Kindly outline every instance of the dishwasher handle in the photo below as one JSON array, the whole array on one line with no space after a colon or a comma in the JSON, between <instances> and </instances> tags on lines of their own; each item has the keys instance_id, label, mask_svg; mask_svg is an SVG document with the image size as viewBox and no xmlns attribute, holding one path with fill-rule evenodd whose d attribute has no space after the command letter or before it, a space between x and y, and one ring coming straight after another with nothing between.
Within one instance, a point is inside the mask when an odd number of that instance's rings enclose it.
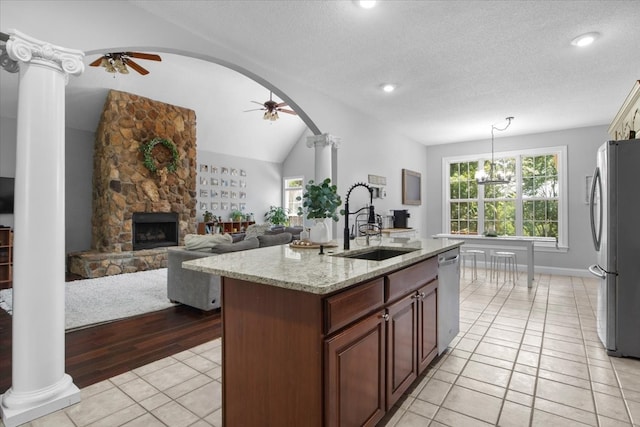
<instances>
[{"instance_id":1,"label":"dishwasher handle","mask_svg":"<svg viewBox=\"0 0 640 427\"><path fill-rule=\"evenodd\" d=\"M455 255L454 257L447 258L443 257L439 258L438 261L438 266L441 267L446 266L452 264L458 263L460 257L459 255Z\"/></svg>"},{"instance_id":2,"label":"dishwasher handle","mask_svg":"<svg viewBox=\"0 0 640 427\"><path fill-rule=\"evenodd\" d=\"M605 279L607 273L601 268L597 265L595 264L588 267L589 272L595 276L601 279Z\"/></svg>"}]
</instances>

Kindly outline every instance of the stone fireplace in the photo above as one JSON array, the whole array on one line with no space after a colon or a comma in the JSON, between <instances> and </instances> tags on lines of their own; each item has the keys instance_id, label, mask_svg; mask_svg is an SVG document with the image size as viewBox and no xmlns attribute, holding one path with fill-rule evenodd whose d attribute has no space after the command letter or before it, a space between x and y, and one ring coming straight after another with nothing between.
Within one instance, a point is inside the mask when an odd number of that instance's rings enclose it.
<instances>
[{"instance_id":1,"label":"stone fireplace","mask_svg":"<svg viewBox=\"0 0 640 427\"><path fill-rule=\"evenodd\" d=\"M170 246L182 245L186 234L193 233L196 228L196 118L195 111L124 92L109 90L95 138L93 182L92 223L92 246L91 251L69 254L69 272L86 277L95 277L156 268L166 267L166 249ZM150 154L158 170L154 173L145 166L142 147L155 138L167 139L174 144L178 154L178 168L172 173L166 167L172 159L172 152L162 144L156 144Z\"/></svg>"}]
</instances>

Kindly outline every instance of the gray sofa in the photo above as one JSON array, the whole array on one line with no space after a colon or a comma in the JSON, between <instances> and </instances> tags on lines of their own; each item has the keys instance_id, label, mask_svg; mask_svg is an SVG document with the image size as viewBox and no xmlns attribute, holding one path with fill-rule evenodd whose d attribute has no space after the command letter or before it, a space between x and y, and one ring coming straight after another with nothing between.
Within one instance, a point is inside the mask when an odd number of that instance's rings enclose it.
<instances>
[{"instance_id":1,"label":"gray sofa","mask_svg":"<svg viewBox=\"0 0 640 427\"><path fill-rule=\"evenodd\" d=\"M241 238L234 237L234 243L222 243L206 249L190 250L185 247L168 248L168 268L167 295L170 300L207 311L219 308L221 304L220 287L220 276L189 270L182 267L182 262L200 258L214 256L218 254L233 252L289 243L293 240L298 239L300 230L293 228L289 228L273 232L269 231L264 234L253 237ZM292 235L291 231L298 232Z\"/></svg>"}]
</instances>

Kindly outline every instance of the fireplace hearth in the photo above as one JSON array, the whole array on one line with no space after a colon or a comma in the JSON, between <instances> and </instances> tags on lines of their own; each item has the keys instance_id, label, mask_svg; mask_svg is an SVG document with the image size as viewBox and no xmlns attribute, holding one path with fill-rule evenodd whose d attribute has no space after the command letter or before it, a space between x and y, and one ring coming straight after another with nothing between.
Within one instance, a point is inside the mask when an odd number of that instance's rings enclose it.
<instances>
[{"instance_id":1,"label":"fireplace hearth","mask_svg":"<svg viewBox=\"0 0 640 427\"><path fill-rule=\"evenodd\" d=\"M133 213L132 220L132 242L134 251L153 248L178 245L178 213L173 213L143 212L141 213Z\"/></svg>"}]
</instances>

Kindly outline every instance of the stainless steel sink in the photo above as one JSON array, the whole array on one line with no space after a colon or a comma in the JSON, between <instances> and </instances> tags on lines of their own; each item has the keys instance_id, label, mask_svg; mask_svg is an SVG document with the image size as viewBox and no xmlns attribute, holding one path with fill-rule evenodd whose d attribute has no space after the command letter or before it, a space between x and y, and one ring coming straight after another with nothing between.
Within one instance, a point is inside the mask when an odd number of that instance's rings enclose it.
<instances>
[{"instance_id":1,"label":"stainless steel sink","mask_svg":"<svg viewBox=\"0 0 640 427\"><path fill-rule=\"evenodd\" d=\"M364 260L383 261L391 258L409 253L418 250L413 248L375 248L367 250L361 251L353 253L347 252L334 255L339 257L352 258Z\"/></svg>"}]
</instances>

